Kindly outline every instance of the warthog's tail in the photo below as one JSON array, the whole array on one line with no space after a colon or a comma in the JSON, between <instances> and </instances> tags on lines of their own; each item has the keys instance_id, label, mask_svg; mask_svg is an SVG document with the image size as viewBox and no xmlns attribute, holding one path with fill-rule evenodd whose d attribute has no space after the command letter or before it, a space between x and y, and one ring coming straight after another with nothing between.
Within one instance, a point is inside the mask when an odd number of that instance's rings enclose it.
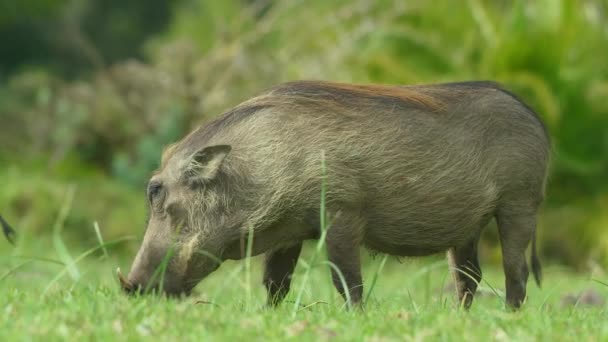
<instances>
[{"instance_id":1,"label":"warthog's tail","mask_svg":"<svg viewBox=\"0 0 608 342\"><path fill-rule=\"evenodd\" d=\"M0 224L2 227L3 232L6 238L9 242L10 243L14 245L15 243L15 238L16 234L15 232L10 225L6 222L2 216L0 216Z\"/></svg>"},{"instance_id":2,"label":"warthog's tail","mask_svg":"<svg viewBox=\"0 0 608 342\"><path fill-rule=\"evenodd\" d=\"M533 275L538 286L539 287L541 287L542 275L542 267L540 261L538 257L536 245L536 231L533 236L532 241L530 261Z\"/></svg>"}]
</instances>

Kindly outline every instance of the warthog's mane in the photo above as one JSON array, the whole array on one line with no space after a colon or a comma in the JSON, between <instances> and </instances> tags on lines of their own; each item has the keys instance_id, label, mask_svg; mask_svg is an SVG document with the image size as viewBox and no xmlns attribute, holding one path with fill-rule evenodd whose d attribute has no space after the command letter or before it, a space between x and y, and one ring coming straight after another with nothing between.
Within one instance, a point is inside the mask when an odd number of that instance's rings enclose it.
<instances>
[{"instance_id":1,"label":"warthog's mane","mask_svg":"<svg viewBox=\"0 0 608 342\"><path fill-rule=\"evenodd\" d=\"M423 85L410 85L406 86L373 84L351 84L321 81L295 81L282 84L269 89L261 94L231 109L220 116L194 130L177 145L172 145L163 152L163 165L177 150L186 150L190 152L202 146L220 132L248 118L265 109L272 108L280 108L287 109L291 107L301 105L323 109L347 115L354 113L346 109L373 107L377 109L383 107L387 110L406 109L420 110L424 112L439 113L445 111L449 103L454 102L465 95L482 90L490 90L499 91L511 97L522 105L527 111L529 115L533 116L546 132L546 128L534 110L521 101L516 95L503 88L500 84L489 81L478 81Z\"/></svg>"},{"instance_id":2,"label":"warthog's mane","mask_svg":"<svg viewBox=\"0 0 608 342\"><path fill-rule=\"evenodd\" d=\"M252 116L264 109L271 108L288 108L295 105L315 106L326 109L342 109L365 106L384 106L389 110L408 108L437 112L442 111L445 107L446 95L457 96L459 91L455 88L450 91L441 91L441 88L437 88L433 91L424 91L425 86L401 86L366 84L352 84L318 81L296 81L279 85L268 90L260 95L242 103L193 131L178 143L168 146L163 153L161 165L164 167L169 159L177 152L186 150L191 152L195 149L201 147L216 134ZM343 109L334 112L347 113Z\"/></svg>"}]
</instances>

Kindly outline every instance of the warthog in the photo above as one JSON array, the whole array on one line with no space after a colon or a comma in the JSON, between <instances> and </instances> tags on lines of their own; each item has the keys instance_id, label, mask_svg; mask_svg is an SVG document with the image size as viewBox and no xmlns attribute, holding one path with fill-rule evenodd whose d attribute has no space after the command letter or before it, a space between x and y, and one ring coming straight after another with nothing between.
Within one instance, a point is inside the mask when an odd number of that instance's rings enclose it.
<instances>
[{"instance_id":1,"label":"warthog","mask_svg":"<svg viewBox=\"0 0 608 342\"><path fill-rule=\"evenodd\" d=\"M325 236L329 261L337 266L346 284L342 286L339 273L331 270L336 289L354 304L361 303L363 287L360 266L360 246L382 253L398 256L424 256L447 250L460 302L469 307L482 275L476 251L481 232L493 217L497 220L503 256L507 303L515 309L525 300L528 274L524 251L532 241L532 271L540 285L541 271L535 248L536 216L543 198L550 150L548 135L542 122L529 107L493 82L474 82L413 86L356 85L311 81L299 81L280 85L235 107L210 123L199 128L164 151L160 168L150 179L147 192L150 214L144 238L127 280L121 277L123 288L130 293L142 288L161 289L168 294L189 294L196 284L219 267L223 260L244 258L248 235L253 234L252 255L265 254L264 282L270 306L279 303L289 291L292 273L299 257L303 241L320 237L321 188L325 179L325 206L331 225ZM159 264L164 270L159 277Z\"/></svg>"}]
</instances>

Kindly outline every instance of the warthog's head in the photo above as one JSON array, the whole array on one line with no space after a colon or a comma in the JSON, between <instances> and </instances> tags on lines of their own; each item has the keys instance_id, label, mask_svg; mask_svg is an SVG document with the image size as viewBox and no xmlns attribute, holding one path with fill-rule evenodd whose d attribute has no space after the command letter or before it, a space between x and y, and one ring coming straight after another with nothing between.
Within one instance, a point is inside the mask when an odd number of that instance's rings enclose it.
<instances>
[{"instance_id":1,"label":"warthog's head","mask_svg":"<svg viewBox=\"0 0 608 342\"><path fill-rule=\"evenodd\" d=\"M230 219L230 201L226 193L226 175L222 170L225 158L231 150L230 146L218 145L204 148L194 153L166 153L161 170L151 178L148 185L147 194L150 210L149 219L142 244L136 256L127 279L119 275L123 289L127 292L158 290L171 295L188 294L200 280L219 267L221 260L221 250L223 242L222 229L232 223Z\"/></svg>"}]
</instances>

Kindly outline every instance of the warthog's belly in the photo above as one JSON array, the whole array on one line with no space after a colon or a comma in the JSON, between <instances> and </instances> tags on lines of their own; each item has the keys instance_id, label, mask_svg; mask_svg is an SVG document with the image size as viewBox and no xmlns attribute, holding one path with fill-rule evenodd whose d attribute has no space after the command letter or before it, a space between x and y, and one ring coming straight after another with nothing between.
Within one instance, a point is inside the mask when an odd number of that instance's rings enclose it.
<instances>
[{"instance_id":1,"label":"warthog's belly","mask_svg":"<svg viewBox=\"0 0 608 342\"><path fill-rule=\"evenodd\" d=\"M423 246L411 244L404 244L400 245L394 242L390 244L375 243L371 241L366 241L365 246L371 250L378 252L396 256L426 256L439 253L448 249L450 247L428 246Z\"/></svg>"},{"instance_id":2,"label":"warthog's belly","mask_svg":"<svg viewBox=\"0 0 608 342\"><path fill-rule=\"evenodd\" d=\"M489 222L492 216L492 211L488 211L482 215L472 213L453 219L451 223L449 218L440 218L434 222L430 220L425 224L415 220L399 222L390 222L371 219L366 229L363 243L369 249L383 253L398 256L424 256L438 253L453 247L460 246L479 236L480 232ZM419 222L414 224L411 222Z\"/></svg>"}]
</instances>

